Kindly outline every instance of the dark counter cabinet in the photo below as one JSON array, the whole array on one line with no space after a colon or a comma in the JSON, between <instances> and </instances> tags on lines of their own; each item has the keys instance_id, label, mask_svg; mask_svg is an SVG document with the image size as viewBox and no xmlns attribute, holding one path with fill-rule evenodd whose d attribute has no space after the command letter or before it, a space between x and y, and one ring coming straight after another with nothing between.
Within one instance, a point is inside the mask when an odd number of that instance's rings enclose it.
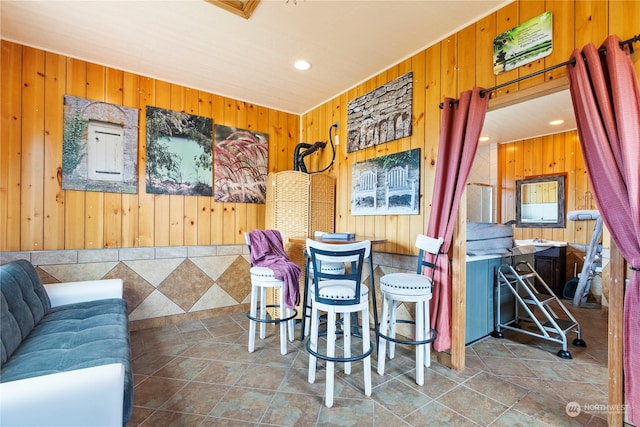
<instances>
[{"instance_id":1,"label":"dark counter cabinet","mask_svg":"<svg viewBox=\"0 0 640 427\"><path fill-rule=\"evenodd\" d=\"M534 267L536 271L549 287L558 297L562 297L563 289L567 280L566 273L566 246L561 247L552 247L535 253L535 263ZM541 283L536 283L536 288L541 292L547 293L544 287Z\"/></svg>"}]
</instances>

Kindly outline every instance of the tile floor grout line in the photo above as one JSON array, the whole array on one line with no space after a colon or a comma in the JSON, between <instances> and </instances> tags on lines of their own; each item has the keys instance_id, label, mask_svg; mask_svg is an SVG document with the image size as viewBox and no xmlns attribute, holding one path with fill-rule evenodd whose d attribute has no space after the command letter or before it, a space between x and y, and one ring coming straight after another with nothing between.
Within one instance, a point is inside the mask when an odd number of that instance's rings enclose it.
<instances>
[{"instance_id":1,"label":"tile floor grout line","mask_svg":"<svg viewBox=\"0 0 640 427\"><path fill-rule=\"evenodd\" d=\"M398 381L426 397L430 400L419 408L414 408L408 415L401 417L372 397L365 398L373 406L373 414L380 411L386 411L396 419L400 419L404 423L409 423L406 419L420 409L431 404L441 405L453 414L475 423L472 419L454 410L438 400L447 393L461 386L481 396L489 402L495 402L502 411L487 425L495 425L498 420L507 413L516 414L515 418L524 417L528 420L544 421L515 409L515 405L521 400L530 395L539 395L549 399L564 402L575 397L559 389L546 385L547 382L560 381L580 388L576 393L584 394L583 399L592 399L597 402L602 396L606 396L606 390L600 390L606 385L597 380L603 374L596 372L591 375L583 375L592 368L600 369L605 360L593 356L603 354L599 347L578 352L573 360L567 361L542 358L519 357L518 354L528 356L527 351L538 350L554 355L557 346L540 346L535 342L521 342L507 338L503 342L493 341L489 338L484 340L480 352L472 346L467 348L467 354L474 357L473 362L465 371L443 371L439 364L435 363L433 374L441 376L447 383L447 391L439 391L435 398L430 396L422 389L411 386L407 378L411 377L412 368L402 369L402 362L393 374L386 373L384 381L371 388L375 390L382 390L381 386ZM226 318L242 331L219 336L214 336L221 331L207 326L200 320L192 327L186 324L177 333L181 334L180 341L186 348L177 351L169 344L164 344L171 341L162 339L162 334L175 335L158 328L157 332L151 331L138 335L136 340L138 347L133 353L140 364L144 362L143 356L155 353L170 359L150 375L140 375L145 377L138 385L153 377L174 380L185 381L184 385L157 408L139 407L152 411L142 419L135 421L142 423L147 422L172 398L191 383L209 383L196 378L205 367L188 380L173 378L169 378L174 374L166 373L169 377L160 377L156 375L161 369L166 368L169 364L188 359L227 362L231 361L233 353L223 354L230 349L237 353L244 345L247 337L246 330L242 325L246 320L235 315ZM264 351L273 344L274 337L267 337L261 350L263 354L241 363L245 364L244 370L235 379L233 385L213 383L228 387L223 396L227 395L232 387L252 388L237 385L240 378L253 364L268 369L270 365L283 368L284 376L272 394L266 409L257 422L267 426L265 417L278 393L293 393L282 389L285 379L291 374L291 380L298 376L304 376L304 361L305 351L302 343L295 343L289 351L295 353L293 358L279 360L273 353ZM506 405L496 399L472 388L472 380L482 373L526 390L526 394L511 405ZM542 368L530 372L532 376L510 375L503 375L493 372L486 363L486 358L498 359L493 365L515 361L529 365L535 364L550 370L546 374ZM223 345L224 349L210 358L203 356L205 348L199 357L184 355L197 344L191 341L203 327L210 337L201 340ZM221 403L219 399L211 410L198 424L204 427L222 419L211 415L214 409ZM331 411L324 409L324 398L322 394L315 422L319 425ZM596 425L604 420L595 414L584 413L589 417L578 421L583 425ZM351 389L358 390L358 380L348 381L349 377L342 376L338 380ZM497 345L498 350L502 349L505 354L490 353L491 345ZM560 376L554 379L547 377L552 374L552 369L560 369ZM375 361L372 357L372 371L375 371ZM559 412L551 412L551 416L560 416ZM299 391L300 395L311 395L307 392ZM605 328L601 328L600 334L607 332ZM259 357L266 357L262 364ZM184 414L178 411L168 411L178 414ZM552 387L545 392L543 387ZM353 372L352 376L362 374ZM593 335L597 337L597 329Z\"/></svg>"}]
</instances>

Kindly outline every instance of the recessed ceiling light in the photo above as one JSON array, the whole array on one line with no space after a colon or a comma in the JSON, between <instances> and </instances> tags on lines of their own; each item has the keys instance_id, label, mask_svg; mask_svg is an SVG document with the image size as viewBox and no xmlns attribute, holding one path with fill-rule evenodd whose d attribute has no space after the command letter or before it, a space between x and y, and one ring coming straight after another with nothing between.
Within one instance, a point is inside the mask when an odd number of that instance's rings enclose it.
<instances>
[{"instance_id":1,"label":"recessed ceiling light","mask_svg":"<svg viewBox=\"0 0 640 427\"><path fill-rule=\"evenodd\" d=\"M294 67L297 69L302 71L307 70L311 68L311 64L308 61L304 60L297 60L296 62L295 60Z\"/></svg>"},{"instance_id":2,"label":"recessed ceiling light","mask_svg":"<svg viewBox=\"0 0 640 427\"><path fill-rule=\"evenodd\" d=\"M488 136L482 136L484 137L480 137L479 140L479 141L483 142L486 141L487 141L491 138Z\"/></svg>"},{"instance_id":3,"label":"recessed ceiling light","mask_svg":"<svg viewBox=\"0 0 640 427\"><path fill-rule=\"evenodd\" d=\"M557 120L554 120L550 122L548 123L553 126L563 124L565 121L561 119Z\"/></svg>"}]
</instances>

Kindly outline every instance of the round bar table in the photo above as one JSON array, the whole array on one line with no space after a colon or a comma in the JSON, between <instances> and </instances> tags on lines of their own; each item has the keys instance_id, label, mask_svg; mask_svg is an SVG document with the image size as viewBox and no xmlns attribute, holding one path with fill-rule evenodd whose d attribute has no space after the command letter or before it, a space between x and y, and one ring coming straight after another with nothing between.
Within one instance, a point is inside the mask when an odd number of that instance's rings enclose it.
<instances>
[{"instance_id":1,"label":"round bar table","mask_svg":"<svg viewBox=\"0 0 640 427\"><path fill-rule=\"evenodd\" d=\"M383 244L387 242L387 240L383 238L378 238L367 236L361 236L357 235L352 239L324 239L320 237L306 236L301 236L291 237L287 240L291 243L300 244L305 245L307 239L311 239L320 242L332 244L339 244L354 243L367 240L371 241L372 245Z\"/></svg>"}]
</instances>

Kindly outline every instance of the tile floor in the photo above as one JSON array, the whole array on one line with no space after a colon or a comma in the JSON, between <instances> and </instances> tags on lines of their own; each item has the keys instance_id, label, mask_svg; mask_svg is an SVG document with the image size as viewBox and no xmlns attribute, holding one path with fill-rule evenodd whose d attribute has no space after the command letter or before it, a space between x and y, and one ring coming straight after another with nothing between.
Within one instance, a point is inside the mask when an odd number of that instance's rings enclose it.
<instances>
[{"instance_id":1,"label":"tile floor","mask_svg":"<svg viewBox=\"0 0 640 427\"><path fill-rule=\"evenodd\" d=\"M372 396L364 397L362 385L362 363L355 363L351 376L345 376L338 365L336 370L335 401L333 408L324 407L324 369L321 365L314 385L307 382L308 356L301 341L290 342L288 355L281 356L275 327L269 328L266 341L257 340L255 353L247 352L247 320L244 313L131 332L135 384L134 411L129 426L421 426L548 426L605 426L607 415L602 406L607 404L607 343L606 314L594 309L571 309L582 326L587 348L569 347L574 359L565 361L554 355L561 346L507 330L504 339L486 338L466 348L466 369L457 372L435 362L425 373L425 384L421 387L414 383L413 351L399 348L395 359L388 361L384 377L377 374L375 356L372 362ZM572 418L565 411L568 402L578 402L582 411Z\"/></svg>"}]
</instances>

